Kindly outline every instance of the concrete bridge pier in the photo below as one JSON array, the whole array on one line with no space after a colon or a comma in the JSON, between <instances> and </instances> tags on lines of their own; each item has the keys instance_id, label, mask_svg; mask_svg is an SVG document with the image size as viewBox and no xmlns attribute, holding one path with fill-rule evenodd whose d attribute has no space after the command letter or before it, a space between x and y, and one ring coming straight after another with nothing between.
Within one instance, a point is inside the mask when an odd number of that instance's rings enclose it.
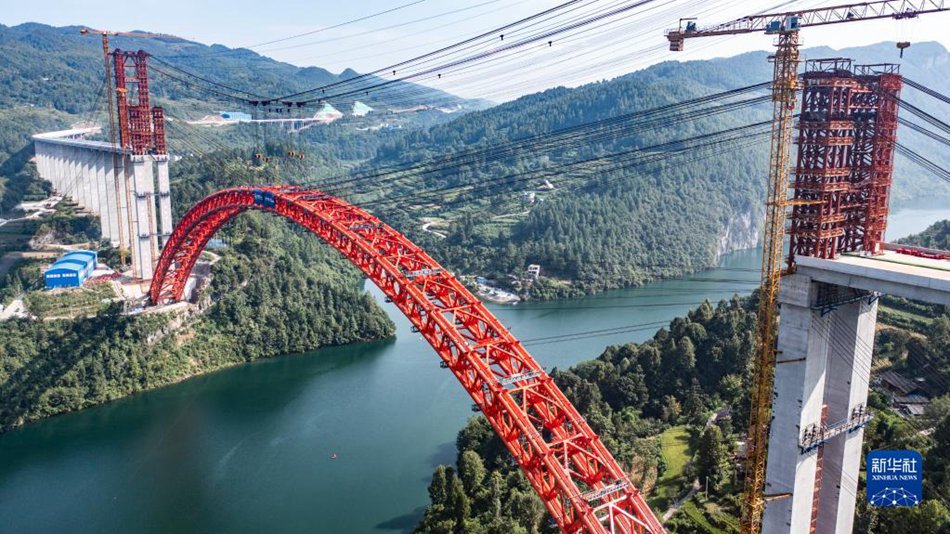
<instances>
[{"instance_id":1,"label":"concrete bridge pier","mask_svg":"<svg viewBox=\"0 0 950 534\"><path fill-rule=\"evenodd\" d=\"M846 304L829 313L832 331L825 391L825 400L828 422L849 420L859 413L866 412L878 304L876 298L871 297ZM852 530L861 460L864 430L862 426L828 441L823 446L823 462L819 512L816 533L848 532ZM846 342L837 343L839 339Z\"/></svg>"},{"instance_id":2,"label":"concrete bridge pier","mask_svg":"<svg viewBox=\"0 0 950 534\"><path fill-rule=\"evenodd\" d=\"M120 237L120 246L126 250L131 251L133 246L133 236L135 235L132 212L133 201L132 188L132 178L129 173L130 163L126 156L119 156L118 161L119 166L115 170L115 176L119 183L117 205L119 216L119 222L122 226L122 231Z\"/></svg>"},{"instance_id":3,"label":"concrete bridge pier","mask_svg":"<svg viewBox=\"0 0 950 534\"><path fill-rule=\"evenodd\" d=\"M157 174L159 212L161 225L159 234L161 246L164 247L174 228L174 222L172 218L169 172L169 160L167 156L155 156L155 163Z\"/></svg>"},{"instance_id":4,"label":"concrete bridge pier","mask_svg":"<svg viewBox=\"0 0 950 534\"><path fill-rule=\"evenodd\" d=\"M99 204L99 211L102 239L112 242L112 236L110 233L110 220L113 216L108 206L107 183L107 161L109 155L103 152L96 152L96 176L97 192Z\"/></svg>"},{"instance_id":5,"label":"concrete bridge pier","mask_svg":"<svg viewBox=\"0 0 950 534\"><path fill-rule=\"evenodd\" d=\"M134 205L133 213L134 225L137 229L137 233L133 237L133 254L137 260L132 264L137 267L136 277L151 280L154 266L153 261L153 251L157 253L157 245L153 243L156 233L155 229L156 219L154 212L154 186L153 167L151 159L145 156L132 156L131 161L134 197L133 201Z\"/></svg>"},{"instance_id":6,"label":"concrete bridge pier","mask_svg":"<svg viewBox=\"0 0 950 534\"><path fill-rule=\"evenodd\" d=\"M114 246L118 246L120 241L120 233L119 229L120 219L120 212L118 208L117 179L115 164L116 156L110 153L102 152L102 176L104 205L102 210L103 216L102 224L103 230L103 236Z\"/></svg>"},{"instance_id":7,"label":"concrete bridge pier","mask_svg":"<svg viewBox=\"0 0 950 534\"><path fill-rule=\"evenodd\" d=\"M70 157L73 163L73 172L71 177L74 194L74 198L78 200L79 205L83 210L88 209L89 204L87 194L86 182L84 178L87 171L86 161L79 149L72 148Z\"/></svg>"},{"instance_id":8,"label":"concrete bridge pier","mask_svg":"<svg viewBox=\"0 0 950 534\"><path fill-rule=\"evenodd\" d=\"M79 179L82 185L85 198L85 206L87 210L94 214L98 214L97 207L98 209L96 196L97 190L95 183L95 177L96 173L94 152L86 152L79 155L82 167L82 170Z\"/></svg>"},{"instance_id":9,"label":"concrete bridge pier","mask_svg":"<svg viewBox=\"0 0 950 534\"><path fill-rule=\"evenodd\" d=\"M807 534L810 530L816 476L817 458L814 454L803 455L798 449L802 430L821 419L827 367L830 332L830 318L810 308L817 297L817 288L809 278L797 275L783 276L779 297L781 309L781 321L779 330L773 402L773 417L770 430L765 492L767 504L763 517L763 532Z\"/></svg>"},{"instance_id":10,"label":"concrete bridge pier","mask_svg":"<svg viewBox=\"0 0 950 534\"><path fill-rule=\"evenodd\" d=\"M73 163L73 174L72 179L75 196L78 200L79 204L82 209L88 209L89 204L85 176L87 169L86 160L80 150L73 148L71 156Z\"/></svg>"},{"instance_id":11,"label":"concrete bridge pier","mask_svg":"<svg viewBox=\"0 0 950 534\"><path fill-rule=\"evenodd\" d=\"M100 225L102 229L103 238L108 239L107 232L108 232L107 223L105 191L105 153L97 151L92 154L95 172L91 177L94 181L95 211L100 217Z\"/></svg>"},{"instance_id":12,"label":"concrete bridge pier","mask_svg":"<svg viewBox=\"0 0 950 534\"><path fill-rule=\"evenodd\" d=\"M66 147L65 152L66 171L64 193L68 197L79 206L83 207L82 200L77 187L77 180L80 170L78 162L75 158L76 150L72 147Z\"/></svg>"},{"instance_id":13,"label":"concrete bridge pier","mask_svg":"<svg viewBox=\"0 0 950 534\"><path fill-rule=\"evenodd\" d=\"M61 172L60 168L61 162L59 154L60 147L53 145L43 145L42 151L37 153L37 160L44 162L39 169L40 175L48 180L51 184L54 191L61 189L58 187Z\"/></svg>"},{"instance_id":14,"label":"concrete bridge pier","mask_svg":"<svg viewBox=\"0 0 950 534\"><path fill-rule=\"evenodd\" d=\"M872 360L879 292L937 304L950 305L950 273L945 262L887 252L878 256L843 255L834 260L798 256L796 273L783 277L779 295L780 313L773 404L766 475L766 506L763 518L763 533L824 534L852 532L858 482L862 458L863 428L872 414L866 408Z\"/></svg>"},{"instance_id":15,"label":"concrete bridge pier","mask_svg":"<svg viewBox=\"0 0 950 534\"><path fill-rule=\"evenodd\" d=\"M813 531L819 533L850 532L852 528L866 409L877 308L876 294L818 282L803 273L783 277L779 298L781 313L766 483L767 506L763 520L763 532L806 534ZM833 429L845 429L836 434ZM828 437L819 436L823 430Z\"/></svg>"}]
</instances>

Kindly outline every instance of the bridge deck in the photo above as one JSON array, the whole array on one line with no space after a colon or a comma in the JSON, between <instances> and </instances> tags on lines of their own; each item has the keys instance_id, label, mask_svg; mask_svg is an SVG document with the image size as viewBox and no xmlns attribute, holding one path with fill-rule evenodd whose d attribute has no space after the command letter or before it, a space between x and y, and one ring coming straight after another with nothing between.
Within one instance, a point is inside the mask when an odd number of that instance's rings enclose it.
<instances>
[{"instance_id":1,"label":"bridge deck","mask_svg":"<svg viewBox=\"0 0 950 534\"><path fill-rule=\"evenodd\" d=\"M101 128L97 127L81 128L36 134L32 136L33 142L75 147L83 149L123 154L127 154L131 151L116 146L109 142L89 140L84 136L100 133Z\"/></svg>"},{"instance_id":2,"label":"bridge deck","mask_svg":"<svg viewBox=\"0 0 950 534\"><path fill-rule=\"evenodd\" d=\"M888 251L882 255L874 256L844 255L834 260L830 260L807 257L796 257L799 273L809 276L812 280L892 295L939 304L950 305L950 261L929 259Z\"/></svg>"}]
</instances>

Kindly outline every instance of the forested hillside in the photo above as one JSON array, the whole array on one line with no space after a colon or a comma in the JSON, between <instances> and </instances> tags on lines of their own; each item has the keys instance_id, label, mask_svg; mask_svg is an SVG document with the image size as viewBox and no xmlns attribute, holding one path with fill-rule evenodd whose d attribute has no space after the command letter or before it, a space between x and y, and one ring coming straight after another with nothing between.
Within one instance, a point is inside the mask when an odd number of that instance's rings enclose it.
<instances>
[{"instance_id":1,"label":"forested hillside","mask_svg":"<svg viewBox=\"0 0 950 534\"><path fill-rule=\"evenodd\" d=\"M607 347L597 359L581 363L566 371L552 371L552 376L627 471L633 483L644 491L654 512L661 515L675 498L684 495L697 477L704 489L686 502L664 526L672 533L737 533L742 480L735 463L736 443L747 425L749 373L755 313L755 296L747 299L734 298L714 306L706 302L682 318L675 319L646 342ZM913 508L867 508L863 486L860 482L854 532L908 534L950 531L950 308L883 296L880 303L872 379L887 369L924 380L935 393L923 416L908 418L897 414L886 394L872 389L867 403L876 415L866 427L864 451L883 449L915 449L924 455L924 502ZM555 533L544 507L484 417L478 415L459 432L456 442L458 456L454 466L442 465L435 468L429 488L430 503L415 531L419 533ZM919 245L944 242L950 235L950 226L944 220L905 241Z\"/></svg>"},{"instance_id":2,"label":"forested hillside","mask_svg":"<svg viewBox=\"0 0 950 534\"><path fill-rule=\"evenodd\" d=\"M183 328L176 328L167 315L120 315L121 304L96 317L48 321L17 319L0 322L0 394L5 400L0 409L0 432L38 418L92 406L219 368L273 356L310 351L324 346L372 340L393 335L393 326L385 314L362 289L362 278L352 266L310 235L302 235L283 219L256 212L241 216L218 233L229 245L214 252L222 257L214 266L213 282L205 294L214 303L204 314L185 318ZM180 184L193 185L175 189L183 207L199 200L207 191L232 183L260 183L263 171L248 165L231 165L225 173L218 173L224 162L212 156L201 165L177 167L173 178ZM15 273L0 279L0 296L5 296L7 286L28 287L37 283L38 271L24 279ZM114 257L114 251L102 250L100 258Z\"/></svg>"},{"instance_id":3,"label":"forested hillside","mask_svg":"<svg viewBox=\"0 0 950 534\"><path fill-rule=\"evenodd\" d=\"M676 275L710 266L722 252L756 244L766 174L767 138L751 148L675 154L650 163L621 165L608 168L557 170L566 163L589 160L769 119L768 103L705 117L681 116L652 128L626 129L613 136L601 135L550 151L532 148L499 158L491 151L443 169L427 170L416 179L405 177L391 186L396 191L456 188L445 195L422 195L416 206L402 202L386 215L412 231L444 260L463 271L488 275L502 280L532 263L540 264L546 279L530 288L533 295L544 297L637 284L652 278ZM449 123L409 133L381 149L365 170L435 159L479 147L503 146L507 142L574 128L584 123L650 109L768 80L771 75L765 53L751 53L731 58L681 63L667 62L619 78L571 89L556 88L463 117ZM950 186L898 156L891 207L920 203L950 203ZM939 72L950 63L950 54L937 43L918 43L903 61L902 72L916 81L946 92L950 84ZM847 56L866 62L897 61L892 42L845 50L817 49L804 51L807 57ZM900 141L949 166L950 158L931 140L902 129ZM950 108L907 88L902 97L937 114L950 115ZM438 218L446 240L418 231L423 217ZM549 174L525 181L517 177L537 175L537 170L554 169Z\"/></svg>"},{"instance_id":4,"label":"forested hillside","mask_svg":"<svg viewBox=\"0 0 950 534\"><path fill-rule=\"evenodd\" d=\"M950 220L943 220L934 224L921 233L910 236L899 241L901 243L905 243L923 247L944 250L950 250Z\"/></svg>"},{"instance_id":5,"label":"forested hillside","mask_svg":"<svg viewBox=\"0 0 950 534\"><path fill-rule=\"evenodd\" d=\"M11 27L0 25L0 212L16 204L32 186L21 171L24 158L32 155L30 136L39 132L68 128L78 123L108 125L103 88L102 40L96 35L80 35L81 26L54 27L34 22ZM219 45L210 46L181 39L114 37L109 38L112 49L143 50L154 56L152 69L150 83L154 104L165 106L171 151L180 154L210 151L226 146L250 146L287 135L276 127L265 131L246 125L227 128L201 129L185 124L185 120L196 120L223 110L244 111L266 119L279 114L243 105L215 94L201 92L170 77L179 68L253 94L279 96L351 78L358 74L349 69L337 75L316 67L302 68L273 60L246 49L232 49ZM364 160L374 156L378 144L397 132L393 131L356 131L357 127L373 124L366 119L349 117L326 128L311 128L299 137L315 151L342 160ZM361 95L362 100L382 114L394 106L402 108L419 104L480 107L484 105L413 84L400 82L379 95ZM437 111L400 114L398 125L422 128L450 117ZM339 109L349 113L355 98L334 102ZM294 112L301 117L314 115L315 106Z\"/></svg>"},{"instance_id":6,"label":"forested hillside","mask_svg":"<svg viewBox=\"0 0 950 534\"><path fill-rule=\"evenodd\" d=\"M7 80L0 85L0 107L26 106L47 107L74 114L86 113L97 98L96 91L103 83L103 64L101 39L95 35L80 35L81 26L54 27L34 22L11 27L0 25L0 79ZM338 75L314 66L303 68L273 60L248 49L233 49L219 45L207 45L183 39L114 36L109 38L112 49L133 50L144 49L156 59L155 68L166 64L195 73L221 84L257 95L279 96L344 80L359 75L349 68ZM196 91L154 72L150 87L154 94L170 101L196 100ZM466 101L441 92L406 83L402 85L406 94L416 94L417 103L432 101L462 104ZM387 105L385 98L400 100L400 105L406 105L399 91L387 91L383 100L375 100L372 94L364 101L374 107ZM199 97L217 104L227 101L204 94ZM354 99L333 103L342 109ZM174 72L165 67L163 72Z\"/></svg>"},{"instance_id":7,"label":"forested hillside","mask_svg":"<svg viewBox=\"0 0 950 534\"><path fill-rule=\"evenodd\" d=\"M762 105L704 118L682 114L666 125L621 130L615 135L602 135L551 152L526 150L499 161L479 161L423 175L421 188L459 187L580 161L594 160L593 169L577 168L531 180L462 192L423 211L448 221L448 239L426 238L437 254L464 272L474 272L502 279L509 273L519 273L530 263L540 264L545 279L531 288L534 295L544 297L633 285L658 277L672 276L709 267L724 250L755 246L762 180L755 178L765 162L762 149L728 153L702 152L674 153L647 164L597 165L597 160L622 151L646 149L676 140L765 120L768 110ZM585 123L637 112L765 81L754 62L739 60L693 64L665 63L627 76L574 89L557 88L533 95L423 131L409 133L392 146L383 147L373 166L477 146L489 146L569 128ZM730 228L730 240L720 241Z\"/></svg>"}]
</instances>

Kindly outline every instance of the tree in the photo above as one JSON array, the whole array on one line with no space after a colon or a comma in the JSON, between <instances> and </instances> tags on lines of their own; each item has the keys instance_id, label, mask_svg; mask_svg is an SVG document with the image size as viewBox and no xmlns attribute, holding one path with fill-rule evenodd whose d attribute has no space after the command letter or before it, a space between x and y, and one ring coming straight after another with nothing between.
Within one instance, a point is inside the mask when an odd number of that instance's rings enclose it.
<instances>
[{"instance_id":1,"label":"tree","mask_svg":"<svg viewBox=\"0 0 950 534\"><path fill-rule=\"evenodd\" d=\"M465 450L461 455L458 467L459 469L459 474L465 490L468 494L475 494L480 487L486 475L486 470L480 456L475 451L469 450Z\"/></svg>"},{"instance_id":2,"label":"tree","mask_svg":"<svg viewBox=\"0 0 950 534\"><path fill-rule=\"evenodd\" d=\"M502 514L502 501L505 489L505 481L499 472L496 471L491 473L488 483L489 516L496 520L500 518Z\"/></svg>"},{"instance_id":3,"label":"tree","mask_svg":"<svg viewBox=\"0 0 950 534\"><path fill-rule=\"evenodd\" d=\"M456 532L464 532L466 518L470 517L471 505L469 498L466 494L461 481L457 476L453 476L450 483L449 495L448 496L451 515L455 521L455 526Z\"/></svg>"},{"instance_id":4,"label":"tree","mask_svg":"<svg viewBox=\"0 0 950 534\"><path fill-rule=\"evenodd\" d=\"M646 403L649 398L649 390L647 386L643 381L642 372L637 365L633 373L621 377L616 381L615 394L611 399L611 406L618 409L628 406L642 407Z\"/></svg>"},{"instance_id":5,"label":"tree","mask_svg":"<svg viewBox=\"0 0 950 534\"><path fill-rule=\"evenodd\" d=\"M926 406L922 420L927 428L935 427L945 420L950 416L950 395L944 395L934 399L931 403Z\"/></svg>"},{"instance_id":6,"label":"tree","mask_svg":"<svg viewBox=\"0 0 950 534\"><path fill-rule=\"evenodd\" d=\"M451 467L447 467L443 465L438 465L434 473L428 489L429 496L432 504L439 505L444 505L448 502L449 482L454 476L454 472Z\"/></svg>"},{"instance_id":7,"label":"tree","mask_svg":"<svg viewBox=\"0 0 950 534\"><path fill-rule=\"evenodd\" d=\"M704 430L697 455L696 460L697 473L701 482L704 486L708 485L709 491L718 492L722 485L728 478L729 463L728 450L719 427L715 425L711 425Z\"/></svg>"},{"instance_id":8,"label":"tree","mask_svg":"<svg viewBox=\"0 0 950 534\"><path fill-rule=\"evenodd\" d=\"M530 490L525 491L517 490L512 490L507 503L508 513L512 518L529 531L535 531L543 518L545 513L545 509L539 498Z\"/></svg>"},{"instance_id":9,"label":"tree","mask_svg":"<svg viewBox=\"0 0 950 534\"><path fill-rule=\"evenodd\" d=\"M687 394L683 403L683 415L687 417L695 417L701 419L705 410L704 398L707 396L697 384L692 386Z\"/></svg>"},{"instance_id":10,"label":"tree","mask_svg":"<svg viewBox=\"0 0 950 534\"><path fill-rule=\"evenodd\" d=\"M883 509L877 509L878 523L874 532L886 532L890 534L918 534L922 533L945 534L950 533L950 512L941 501L934 499L926 499L919 505L914 507Z\"/></svg>"},{"instance_id":11,"label":"tree","mask_svg":"<svg viewBox=\"0 0 950 534\"><path fill-rule=\"evenodd\" d=\"M681 411L681 406L678 400L671 395L668 395L663 398L662 407L662 419L667 422L674 423L679 418Z\"/></svg>"}]
</instances>

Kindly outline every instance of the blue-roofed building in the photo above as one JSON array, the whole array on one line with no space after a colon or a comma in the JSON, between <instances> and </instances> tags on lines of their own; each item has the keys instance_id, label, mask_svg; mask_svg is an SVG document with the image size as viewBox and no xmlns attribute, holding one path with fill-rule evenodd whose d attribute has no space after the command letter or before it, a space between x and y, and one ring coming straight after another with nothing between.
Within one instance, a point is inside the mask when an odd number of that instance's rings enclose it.
<instances>
[{"instance_id":1,"label":"blue-roofed building","mask_svg":"<svg viewBox=\"0 0 950 534\"><path fill-rule=\"evenodd\" d=\"M60 287L79 287L90 276L97 266L97 253L93 251L74 251L66 254L50 266L44 273L45 288L50 289Z\"/></svg>"}]
</instances>

